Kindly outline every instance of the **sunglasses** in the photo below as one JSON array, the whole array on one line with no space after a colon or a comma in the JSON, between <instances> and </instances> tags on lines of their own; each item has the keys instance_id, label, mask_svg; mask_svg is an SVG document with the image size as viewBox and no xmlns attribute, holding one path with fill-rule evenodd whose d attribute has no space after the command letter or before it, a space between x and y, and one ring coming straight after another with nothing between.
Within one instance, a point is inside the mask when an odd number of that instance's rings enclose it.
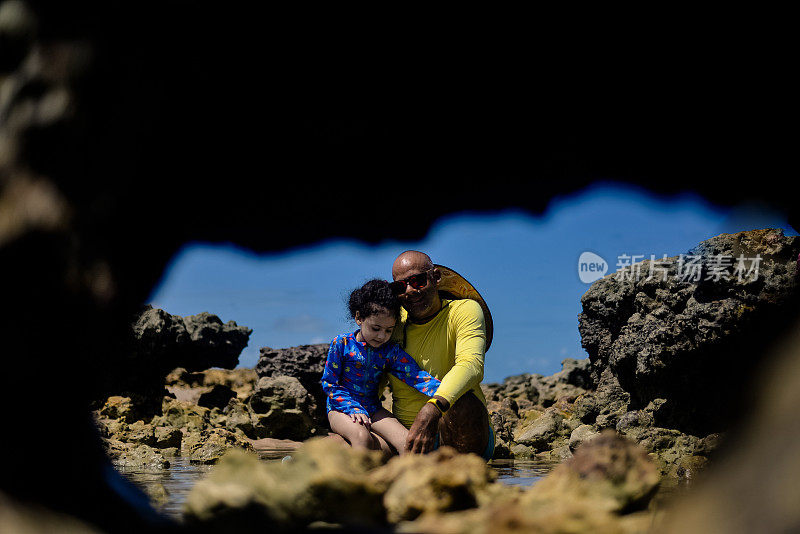
<instances>
[{"instance_id":1,"label":"sunglasses","mask_svg":"<svg viewBox=\"0 0 800 534\"><path fill-rule=\"evenodd\" d=\"M427 285L428 279L428 274L430 270L411 276L407 279L394 281L389 284L390 289L395 296L403 294L405 292L408 285L417 290L421 289Z\"/></svg>"}]
</instances>

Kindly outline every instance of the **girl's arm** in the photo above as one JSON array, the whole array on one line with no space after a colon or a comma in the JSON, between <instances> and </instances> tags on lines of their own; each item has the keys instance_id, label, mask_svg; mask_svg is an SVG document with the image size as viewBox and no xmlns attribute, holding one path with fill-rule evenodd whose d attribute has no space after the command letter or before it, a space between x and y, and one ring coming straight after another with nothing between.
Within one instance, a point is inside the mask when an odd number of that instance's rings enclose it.
<instances>
[{"instance_id":1,"label":"girl's arm","mask_svg":"<svg viewBox=\"0 0 800 534\"><path fill-rule=\"evenodd\" d=\"M411 387L428 396L433 397L441 383L440 381L419 367L416 361L398 345L395 345L387 358L389 366L389 372Z\"/></svg>"},{"instance_id":2,"label":"girl's arm","mask_svg":"<svg viewBox=\"0 0 800 534\"><path fill-rule=\"evenodd\" d=\"M344 337L337 336L332 342L328 353L321 382L322 388L329 400L333 409L340 412L350 415L355 414L361 414L368 415L353 398L351 393L339 383L343 370L343 351L346 341Z\"/></svg>"}]
</instances>

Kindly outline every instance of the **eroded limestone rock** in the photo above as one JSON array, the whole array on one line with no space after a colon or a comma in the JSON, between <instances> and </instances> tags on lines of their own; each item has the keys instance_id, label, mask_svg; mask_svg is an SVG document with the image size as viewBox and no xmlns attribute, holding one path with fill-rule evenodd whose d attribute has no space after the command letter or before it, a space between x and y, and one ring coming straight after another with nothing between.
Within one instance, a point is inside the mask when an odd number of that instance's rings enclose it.
<instances>
[{"instance_id":1,"label":"eroded limestone rock","mask_svg":"<svg viewBox=\"0 0 800 534\"><path fill-rule=\"evenodd\" d=\"M251 531L255 524L283 531L301 528L315 521L338 522L373 526L385 524L385 512L381 500L382 494L366 476L367 471L380 465L382 456L379 452L357 451L323 438L311 439L294 453L290 462L261 462L256 456L239 451L233 451L227 454L204 480L197 483L188 496L185 507L185 517L189 523L200 523L209 528L219 527L231 532L230 525L247 518Z\"/></svg>"}]
</instances>

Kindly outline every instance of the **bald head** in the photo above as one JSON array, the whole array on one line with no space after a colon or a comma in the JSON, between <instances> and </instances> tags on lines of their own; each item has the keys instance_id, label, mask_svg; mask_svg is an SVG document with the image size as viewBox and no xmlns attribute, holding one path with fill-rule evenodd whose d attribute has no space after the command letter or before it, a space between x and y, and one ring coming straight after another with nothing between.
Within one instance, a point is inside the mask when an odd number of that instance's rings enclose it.
<instances>
[{"instance_id":1,"label":"bald head","mask_svg":"<svg viewBox=\"0 0 800 534\"><path fill-rule=\"evenodd\" d=\"M424 273L425 285L420 287L406 284L405 289L398 297L402 306L406 309L412 321L422 321L436 314L441 308L441 301L437 289L441 274L427 254L417 251L410 250L404 252L397 257L392 266L392 276L395 281L408 280L413 277Z\"/></svg>"},{"instance_id":2,"label":"bald head","mask_svg":"<svg viewBox=\"0 0 800 534\"><path fill-rule=\"evenodd\" d=\"M422 252L412 250L408 250L400 254L393 263L392 270L392 277L397 280L399 276L410 271L422 272L433 268L433 263L429 256Z\"/></svg>"}]
</instances>

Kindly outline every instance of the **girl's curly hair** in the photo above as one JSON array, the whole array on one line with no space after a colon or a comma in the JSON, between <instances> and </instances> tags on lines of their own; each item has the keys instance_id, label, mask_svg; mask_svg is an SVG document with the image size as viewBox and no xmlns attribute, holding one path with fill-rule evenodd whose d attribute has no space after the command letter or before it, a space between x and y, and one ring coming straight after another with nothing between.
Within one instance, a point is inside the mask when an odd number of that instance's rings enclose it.
<instances>
[{"instance_id":1,"label":"girl's curly hair","mask_svg":"<svg viewBox=\"0 0 800 534\"><path fill-rule=\"evenodd\" d=\"M380 279L372 279L367 282L361 287L354 290L350 293L348 304L350 314L354 320L357 314L362 320L376 314L388 312L398 318L400 311L400 304L398 300L391 290L388 282Z\"/></svg>"}]
</instances>

